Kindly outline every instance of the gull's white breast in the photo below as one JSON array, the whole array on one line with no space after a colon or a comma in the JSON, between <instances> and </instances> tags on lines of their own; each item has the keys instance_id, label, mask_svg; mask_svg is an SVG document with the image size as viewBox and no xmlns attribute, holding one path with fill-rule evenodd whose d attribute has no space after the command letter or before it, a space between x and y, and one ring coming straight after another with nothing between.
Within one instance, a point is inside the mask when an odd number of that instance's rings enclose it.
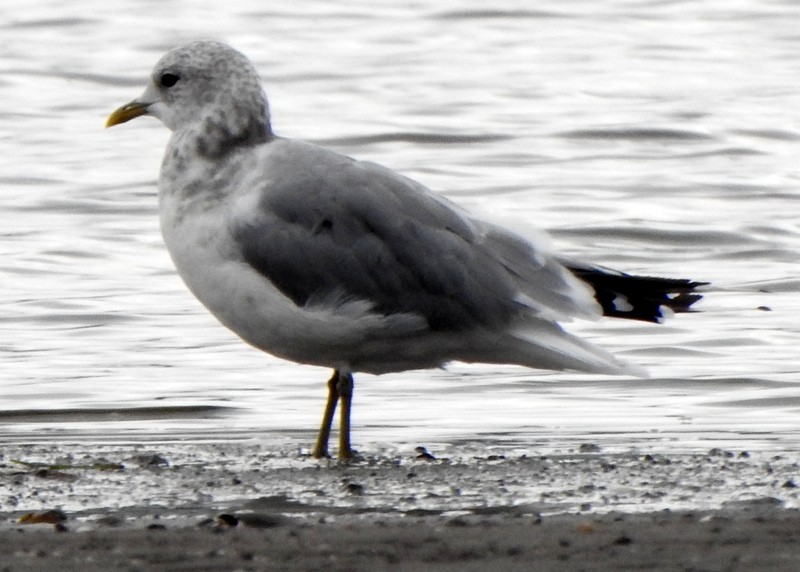
<instances>
[{"instance_id":1,"label":"gull's white breast","mask_svg":"<svg viewBox=\"0 0 800 572\"><path fill-rule=\"evenodd\" d=\"M176 268L189 289L218 320L248 343L271 354L297 362L349 370L358 365L362 371L387 371L407 368L415 364L395 363L385 357L405 331L421 332L420 320L401 316L385 316L373 313L365 301L333 300L328 306L300 307L245 261L231 229L259 207L260 195L265 186L263 165L268 163L264 148L258 157L242 161L237 168L205 173L195 165L195 172L174 172L166 160L160 182L159 203L162 234ZM438 360L432 359L417 366L438 365ZM414 345L425 344L423 340L405 338ZM251 163L258 164L262 169L252 168ZM252 174L261 175L254 180Z\"/></svg>"}]
</instances>

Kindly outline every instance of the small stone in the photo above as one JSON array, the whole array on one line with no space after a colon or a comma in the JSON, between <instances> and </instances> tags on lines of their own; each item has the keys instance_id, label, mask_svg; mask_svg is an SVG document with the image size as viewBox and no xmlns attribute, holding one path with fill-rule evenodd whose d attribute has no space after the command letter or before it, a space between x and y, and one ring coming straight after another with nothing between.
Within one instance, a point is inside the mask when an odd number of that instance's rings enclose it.
<instances>
[{"instance_id":1,"label":"small stone","mask_svg":"<svg viewBox=\"0 0 800 572\"><path fill-rule=\"evenodd\" d=\"M141 467L169 467L169 462L164 457L158 454L153 454L151 455L138 455L131 458L130 460Z\"/></svg>"},{"instance_id":2,"label":"small stone","mask_svg":"<svg viewBox=\"0 0 800 572\"><path fill-rule=\"evenodd\" d=\"M232 528L238 526L239 520L233 514L224 513L217 516L216 519L218 526L225 528Z\"/></svg>"},{"instance_id":3,"label":"small stone","mask_svg":"<svg viewBox=\"0 0 800 572\"><path fill-rule=\"evenodd\" d=\"M78 477L59 470L43 468L37 470L33 473L35 477L45 479L69 482L76 481Z\"/></svg>"},{"instance_id":4,"label":"small stone","mask_svg":"<svg viewBox=\"0 0 800 572\"><path fill-rule=\"evenodd\" d=\"M239 522L244 526L252 528L272 528L281 526L286 523L286 519L280 516L267 514L252 513L238 514Z\"/></svg>"},{"instance_id":5,"label":"small stone","mask_svg":"<svg viewBox=\"0 0 800 572\"><path fill-rule=\"evenodd\" d=\"M436 457L429 452L424 446L419 446L414 449L417 454L416 459L418 460L431 461L435 461Z\"/></svg>"},{"instance_id":6,"label":"small stone","mask_svg":"<svg viewBox=\"0 0 800 572\"><path fill-rule=\"evenodd\" d=\"M123 521L119 516L113 515L109 515L101 517L97 520L98 524L105 526L112 527L116 527L121 525Z\"/></svg>"},{"instance_id":7,"label":"small stone","mask_svg":"<svg viewBox=\"0 0 800 572\"><path fill-rule=\"evenodd\" d=\"M68 517L61 509L53 509L35 513L28 513L19 518L19 522L23 524L37 524L41 523L52 524L57 524L65 522Z\"/></svg>"},{"instance_id":8,"label":"small stone","mask_svg":"<svg viewBox=\"0 0 800 572\"><path fill-rule=\"evenodd\" d=\"M365 491L364 486L356 483L348 483L344 486L347 493L352 495L359 496L364 495Z\"/></svg>"},{"instance_id":9,"label":"small stone","mask_svg":"<svg viewBox=\"0 0 800 572\"><path fill-rule=\"evenodd\" d=\"M593 523L586 521L583 522L579 523L577 527L577 531L583 534L589 534L594 533L597 529Z\"/></svg>"}]
</instances>

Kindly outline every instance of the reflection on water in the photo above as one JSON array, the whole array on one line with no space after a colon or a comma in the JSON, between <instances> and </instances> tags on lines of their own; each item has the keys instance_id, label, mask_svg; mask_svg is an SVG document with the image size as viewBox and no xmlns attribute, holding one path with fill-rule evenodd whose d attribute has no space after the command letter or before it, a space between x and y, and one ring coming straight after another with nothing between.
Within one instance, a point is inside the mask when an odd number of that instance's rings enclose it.
<instances>
[{"instance_id":1,"label":"reflection on water","mask_svg":"<svg viewBox=\"0 0 800 572\"><path fill-rule=\"evenodd\" d=\"M3 224L0 263L3 316L0 429L6 441L77 436L119 440L144 435L286 435L298 431L309 442L321 412L327 371L285 363L250 349L226 332L190 297L173 271L157 230L155 181L167 131L154 121L135 122L114 133L101 129L108 112L139 94L152 65L168 47L195 37L216 37L236 45L254 60L267 83L277 130L398 169L487 217L551 230L555 247L571 255L635 272L693 277L715 283L699 314L681 316L662 327L620 323L575 323L571 328L650 370L650 380L547 373L513 367L453 365L449 370L357 378L355 437L358 444L469 439L517 440L526 446L541 447L588 440L623 446L652 441L676 449L715 445L775 449L794 447L798 436L798 229L797 117L800 69L800 15L791 2L667 2L543 3L535 10L476 9L464 0L424 5L357 3L337 8L323 1L270 9L249 1L224 10L208 0L187 6L137 0L112 13L93 0L65 4L43 1L0 8L0 66Z\"/></svg>"}]
</instances>

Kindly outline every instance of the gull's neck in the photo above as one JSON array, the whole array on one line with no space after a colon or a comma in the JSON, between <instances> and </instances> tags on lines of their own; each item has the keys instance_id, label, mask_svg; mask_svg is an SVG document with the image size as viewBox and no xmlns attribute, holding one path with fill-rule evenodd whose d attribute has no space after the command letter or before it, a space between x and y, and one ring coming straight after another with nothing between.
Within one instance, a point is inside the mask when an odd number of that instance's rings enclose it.
<instances>
[{"instance_id":1,"label":"gull's neck","mask_svg":"<svg viewBox=\"0 0 800 572\"><path fill-rule=\"evenodd\" d=\"M265 100L256 105L251 102L230 101L225 105L216 105L203 115L192 129L195 141L195 148L198 155L213 160L218 160L241 148L248 147L253 147L267 142L272 136L268 107Z\"/></svg>"}]
</instances>

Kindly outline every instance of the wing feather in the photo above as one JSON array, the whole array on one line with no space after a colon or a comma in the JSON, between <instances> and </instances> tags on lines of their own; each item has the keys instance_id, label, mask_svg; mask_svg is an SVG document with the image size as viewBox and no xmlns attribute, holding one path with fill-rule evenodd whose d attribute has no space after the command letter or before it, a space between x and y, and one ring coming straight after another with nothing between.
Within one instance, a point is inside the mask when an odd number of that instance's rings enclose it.
<instances>
[{"instance_id":1,"label":"wing feather","mask_svg":"<svg viewBox=\"0 0 800 572\"><path fill-rule=\"evenodd\" d=\"M308 306L327 300L362 300L368 302L374 312L388 315L402 313L423 316L432 330L443 331L506 325L521 313L568 315L578 313L582 302L576 301L574 280L555 259L539 254L534 246L501 228L472 220L461 209L417 183L380 166L351 159L305 143L303 149L292 151L293 165L284 168L277 162L265 177L266 183L251 213L238 213L234 234L245 260L299 306Z\"/></svg>"}]
</instances>

